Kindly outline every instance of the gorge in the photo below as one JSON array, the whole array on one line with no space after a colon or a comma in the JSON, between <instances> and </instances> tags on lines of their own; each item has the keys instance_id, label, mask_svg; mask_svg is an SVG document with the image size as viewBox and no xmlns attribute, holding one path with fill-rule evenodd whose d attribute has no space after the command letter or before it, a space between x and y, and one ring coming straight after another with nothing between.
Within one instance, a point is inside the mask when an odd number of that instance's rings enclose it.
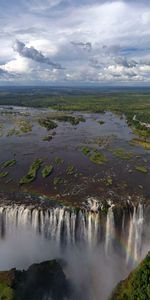
<instances>
[{"instance_id":1,"label":"gorge","mask_svg":"<svg viewBox=\"0 0 150 300\"><path fill-rule=\"evenodd\" d=\"M149 229L148 216L150 207L139 202L135 207L131 202L127 201L123 208L118 208L113 204L108 203L104 211L99 201L89 198L84 208L70 208L52 203L49 207L44 207L44 200L42 205L38 207L32 203L19 204L7 202L0 204L0 234L2 243L6 244L9 249L9 242L11 246L11 255L13 262L7 258L8 268L12 268L17 261L18 268L28 267L35 260L40 261L51 258L58 258L65 262L63 266L65 274L69 279L74 287L75 294L78 299L84 299L85 295L89 299L98 299L100 294L102 299L107 299L115 285L121 278L123 279L141 260L146 254L150 246L149 237ZM0 249L1 260L0 269L3 269L3 263L6 255L5 246ZM21 242L25 243L23 247L27 251L22 251ZM107 275L107 286L103 284ZM104 274L102 279L100 274Z\"/></svg>"}]
</instances>

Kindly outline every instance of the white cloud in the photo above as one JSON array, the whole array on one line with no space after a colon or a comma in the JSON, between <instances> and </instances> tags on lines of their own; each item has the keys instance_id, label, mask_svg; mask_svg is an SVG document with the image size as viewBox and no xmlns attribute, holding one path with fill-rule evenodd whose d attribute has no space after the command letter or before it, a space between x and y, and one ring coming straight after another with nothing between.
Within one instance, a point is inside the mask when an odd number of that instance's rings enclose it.
<instances>
[{"instance_id":1,"label":"white cloud","mask_svg":"<svg viewBox=\"0 0 150 300\"><path fill-rule=\"evenodd\" d=\"M29 47L33 47L37 49L39 51L46 53L46 54L51 56L51 57L57 54L58 52L58 46L57 48L56 44L52 44L51 41L43 38L44 39L38 39L30 41L29 42L27 45Z\"/></svg>"},{"instance_id":2,"label":"white cloud","mask_svg":"<svg viewBox=\"0 0 150 300\"><path fill-rule=\"evenodd\" d=\"M86 6L82 1L64 0L37 0L27 1L24 0L17 2L25 5L18 4L17 9L18 14L14 12L8 14L5 7L0 11L0 23L1 29L0 33L2 49L0 55L0 68L9 72L21 73L24 79L31 77L31 80L42 80L49 81L53 80L57 82L65 80L73 81L118 81L141 81L150 80L150 57L149 53L150 43L150 3L146 2L139 3L136 1L87 1ZM42 67L39 61L32 61L28 58L15 53L12 48L15 39L21 40L24 43L27 50L34 49L48 59L62 65L66 69L54 71L49 69L44 62Z\"/></svg>"},{"instance_id":3,"label":"white cloud","mask_svg":"<svg viewBox=\"0 0 150 300\"><path fill-rule=\"evenodd\" d=\"M16 58L10 61L4 65L1 66L1 68L2 68L6 71L12 73L10 72L19 73L25 73L29 71L29 63L27 59L19 56L18 54L16 57Z\"/></svg>"}]
</instances>

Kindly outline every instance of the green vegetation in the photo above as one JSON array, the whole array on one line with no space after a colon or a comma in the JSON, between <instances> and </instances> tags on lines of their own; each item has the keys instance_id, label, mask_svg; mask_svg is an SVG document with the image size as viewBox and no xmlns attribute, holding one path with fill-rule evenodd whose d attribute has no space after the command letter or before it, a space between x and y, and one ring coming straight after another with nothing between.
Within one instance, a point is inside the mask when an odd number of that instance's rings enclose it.
<instances>
[{"instance_id":1,"label":"green vegetation","mask_svg":"<svg viewBox=\"0 0 150 300\"><path fill-rule=\"evenodd\" d=\"M24 119L20 119L15 122L15 126L14 128L10 128L7 133L7 136L14 136L12 135L21 136L23 134L27 133L32 131L32 126L29 121L28 121Z\"/></svg>"},{"instance_id":2,"label":"green vegetation","mask_svg":"<svg viewBox=\"0 0 150 300\"><path fill-rule=\"evenodd\" d=\"M14 293L13 289L8 286L4 283L0 283L0 299L3 300L13 300L14 298Z\"/></svg>"},{"instance_id":3,"label":"green vegetation","mask_svg":"<svg viewBox=\"0 0 150 300\"><path fill-rule=\"evenodd\" d=\"M18 123L19 128L21 133L27 133L32 131L32 126L28 121L24 120L20 120Z\"/></svg>"},{"instance_id":4,"label":"green vegetation","mask_svg":"<svg viewBox=\"0 0 150 300\"><path fill-rule=\"evenodd\" d=\"M141 140L139 139L132 139L132 141L130 141L130 144L134 146L140 146L146 150L150 150L150 142Z\"/></svg>"},{"instance_id":5,"label":"green vegetation","mask_svg":"<svg viewBox=\"0 0 150 300\"><path fill-rule=\"evenodd\" d=\"M55 186L56 185L61 184L63 183L63 179L59 177L55 177L53 182Z\"/></svg>"},{"instance_id":6,"label":"green vegetation","mask_svg":"<svg viewBox=\"0 0 150 300\"><path fill-rule=\"evenodd\" d=\"M59 116L55 116L55 120L59 121L68 122L72 125L77 125L81 122L85 122L85 120L82 116L74 117L76 116L64 115L57 115Z\"/></svg>"},{"instance_id":7,"label":"green vegetation","mask_svg":"<svg viewBox=\"0 0 150 300\"><path fill-rule=\"evenodd\" d=\"M59 157L55 157L55 162L58 166L59 165L63 164L64 160L63 159Z\"/></svg>"},{"instance_id":8,"label":"green vegetation","mask_svg":"<svg viewBox=\"0 0 150 300\"><path fill-rule=\"evenodd\" d=\"M144 138L145 140L150 138L150 128L146 128L145 126L140 126L140 129L139 127L137 128L133 128L133 133L139 136L140 137Z\"/></svg>"},{"instance_id":9,"label":"green vegetation","mask_svg":"<svg viewBox=\"0 0 150 300\"><path fill-rule=\"evenodd\" d=\"M13 160L9 160L3 163L2 166L5 167L10 167L16 164L16 160L14 158Z\"/></svg>"},{"instance_id":10,"label":"green vegetation","mask_svg":"<svg viewBox=\"0 0 150 300\"><path fill-rule=\"evenodd\" d=\"M48 130L49 130L53 129L57 127L57 124L53 121L47 117L44 119L39 119L39 122L40 126L44 127Z\"/></svg>"},{"instance_id":11,"label":"green vegetation","mask_svg":"<svg viewBox=\"0 0 150 300\"><path fill-rule=\"evenodd\" d=\"M146 300L150 299L150 253L148 253L148 254L141 264L132 272L130 274L127 279L124 280L119 283L116 288L113 292L112 295L109 300Z\"/></svg>"},{"instance_id":12,"label":"green vegetation","mask_svg":"<svg viewBox=\"0 0 150 300\"><path fill-rule=\"evenodd\" d=\"M104 201L101 208L101 212L106 215L107 215L109 207L108 203L107 202L106 200L105 203Z\"/></svg>"},{"instance_id":13,"label":"green vegetation","mask_svg":"<svg viewBox=\"0 0 150 300\"><path fill-rule=\"evenodd\" d=\"M16 117L20 116L24 116L25 117L31 115L27 112L19 111L14 110L13 107L10 107L5 109L1 111L0 110L0 115L3 115L14 116L12 117L16 116L14 117L18 116Z\"/></svg>"},{"instance_id":14,"label":"green vegetation","mask_svg":"<svg viewBox=\"0 0 150 300\"><path fill-rule=\"evenodd\" d=\"M136 113L136 120L138 120L138 121L143 123L150 124L150 114L149 116L146 112L144 113Z\"/></svg>"},{"instance_id":15,"label":"green vegetation","mask_svg":"<svg viewBox=\"0 0 150 300\"><path fill-rule=\"evenodd\" d=\"M48 165L44 167L42 171L42 177L44 178L48 176L52 173L53 169L53 166L52 165Z\"/></svg>"},{"instance_id":16,"label":"green vegetation","mask_svg":"<svg viewBox=\"0 0 150 300\"><path fill-rule=\"evenodd\" d=\"M42 160L40 159L36 159L31 166L30 165L29 171L27 175L20 179L20 184L26 184L31 182L35 180L37 175L37 172L41 166L42 162Z\"/></svg>"},{"instance_id":17,"label":"green vegetation","mask_svg":"<svg viewBox=\"0 0 150 300\"><path fill-rule=\"evenodd\" d=\"M125 152L124 149L120 148L116 149L113 151L113 153L114 155L121 159L128 160L132 158L133 157L133 153L131 152Z\"/></svg>"},{"instance_id":18,"label":"green vegetation","mask_svg":"<svg viewBox=\"0 0 150 300\"><path fill-rule=\"evenodd\" d=\"M8 138L10 136L16 135L16 136L20 134L20 131L18 129L14 128L10 129L7 133Z\"/></svg>"},{"instance_id":19,"label":"green vegetation","mask_svg":"<svg viewBox=\"0 0 150 300\"><path fill-rule=\"evenodd\" d=\"M107 187L108 186L112 186L113 182L112 178L110 177L111 176L107 177L104 181Z\"/></svg>"},{"instance_id":20,"label":"green vegetation","mask_svg":"<svg viewBox=\"0 0 150 300\"><path fill-rule=\"evenodd\" d=\"M66 170L66 174L69 175L73 175L75 169L73 165L70 164L70 166L69 164Z\"/></svg>"},{"instance_id":21,"label":"green vegetation","mask_svg":"<svg viewBox=\"0 0 150 300\"><path fill-rule=\"evenodd\" d=\"M108 136L103 136L90 139L87 141L89 145L91 142L91 144L95 144L99 146L100 147L104 148L108 148L115 139L116 137L115 135L112 135Z\"/></svg>"},{"instance_id":22,"label":"green vegetation","mask_svg":"<svg viewBox=\"0 0 150 300\"><path fill-rule=\"evenodd\" d=\"M22 136L20 135L24 134L28 133L32 131L32 127L31 123L28 120L22 119L17 120L19 119L15 120L15 127L9 129L6 136L12 136L16 135L17 136ZM13 120L14 122L14 119Z\"/></svg>"},{"instance_id":23,"label":"green vegetation","mask_svg":"<svg viewBox=\"0 0 150 300\"><path fill-rule=\"evenodd\" d=\"M127 113L127 120L129 125L133 128L133 132L139 136L145 138L143 139L147 139L150 138L150 113L146 112L129 112L131 113Z\"/></svg>"},{"instance_id":24,"label":"green vegetation","mask_svg":"<svg viewBox=\"0 0 150 300\"><path fill-rule=\"evenodd\" d=\"M90 161L96 164L102 164L107 162L108 160L105 155L101 153L96 150L92 151L92 154L90 149L91 148L89 148L85 146L85 147L82 148L82 153L87 156L89 157Z\"/></svg>"},{"instance_id":25,"label":"green vegetation","mask_svg":"<svg viewBox=\"0 0 150 300\"><path fill-rule=\"evenodd\" d=\"M1 122L0 125L0 137L4 136L3 135L3 128L4 126Z\"/></svg>"},{"instance_id":26,"label":"green vegetation","mask_svg":"<svg viewBox=\"0 0 150 300\"><path fill-rule=\"evenodd\" d=\"M90 149L89 148L85 146L85 147L82 148L82 153L87 156L89 155L90 151Z\"/></svg>"},{"instance_id":27,"label":"green vegetation","mask_svg":"<svg viewBox=\"0 0 150 300\"><path fill-rule=\"evenodd\" d=\"M138 91L131 91L127 89L124 91L115 91L108 89L108 91L104 93L98 90L85 92L85 95L82 90L80 94L76 94L73 92L68 94L61 91L61 97L59 93L54 95L51 91L39 89L33 93L26 88L26 90L21 92L16 90L14 92L6 90L5 93L2 90L0 93L0 105L16 105L30 107L42 107L51 108L63 111L84 111L97 112L110 111L122 113L139 113L145 115L140 120L144 121L149 119L148 114L150 111L150 102L149 91L144 90Z\"/></svg>"},{"instance_id":28,"label":"green vegetation","mask_svg":"<svg viewBox=\"0 0 150 300\"><path fill-rule=\"evenodd\" d=\"M135 170L136 170L143 173L148 173L148 169L144 166L135 166Z\"/></svg>"},{"instance_id":29,"label":"green vegetation","mask_svg":"<svg viewBox=\"0 0 150 300\"><path fill-rule=\"evenodd\" d=\"M43 136L43 141L48 141L52 140L52 135L48 135L44 137Z\"/></svg>"},{"instance_id":30,"label":"green vegetation","mask_svg":"<svg viewBox=\"0 0 150 300\"><path fill-rule=\"evenodd\" d=\"M90 161L96 164L103 164L107 162L108 160L105 155L95 150L89 158L90 158Z\"/></svg>"},{"instance_id":31,"label":"green vegetation","mask_svg":"<svg viewBox=\"0 0 150 300\"><path fill-rule=\"evenodd\" d=\"M5 177L8 175L8 172L0 172L0 178Z\"/></svg>"},{"instance_id":32,"label":"green vegetation","mask_svg":"<svg viewBox=\"0 0 150 300\"><path fill-rule=\"evenodd\" d=\"M108 91L104 93L97 89L89 91L82 91L77 93L74 91L70 92L64 91L58 91L54 93L47 89L44 90L42 89L31 93L31 91L26 89L25 91L10 91L6 90L6 92L0 91L0 105L15 105L33 107L43 107L50 108L54 109L58 111L73 111L94 112L98 113L107 111L111 111L120 115L125 115L127 119L128 123L132 128L135 133L146 139L150 138L150 127L147 125L150 124L150 92L145 89L136 91L128 89L120 91L115 90L115 91L108 89ZM68 115L58 117L58 121L65 121L70 122L74 125L81 121L83 121L82 117L73 117ZM41 126L51 129L51 125L46 124L50 122L40 120ZM133 117L136 116L136 119ZM146 125L143 125L144 122Z\"/></svg>"}]
</instances>

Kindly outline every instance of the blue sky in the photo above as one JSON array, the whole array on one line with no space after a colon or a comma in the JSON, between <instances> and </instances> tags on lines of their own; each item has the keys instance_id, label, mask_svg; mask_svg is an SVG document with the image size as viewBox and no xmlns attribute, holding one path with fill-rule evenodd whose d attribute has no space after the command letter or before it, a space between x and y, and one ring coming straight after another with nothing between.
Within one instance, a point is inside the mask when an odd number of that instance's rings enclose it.
<instances>
[{"instance_id":1,"label":"blue sky","mask_svg":"<svg viewBox=\"0 0 150 300\"><path fill-rule=\"evenodd\" d=\"M102 84L107 83L122 84L127 84L150 83L150 1L118 0L120 1L67 0L0 0L0 85L7 84L16 84L20 85L31 84L86 84L91 83Z\"/></svg>"}]
</instances>

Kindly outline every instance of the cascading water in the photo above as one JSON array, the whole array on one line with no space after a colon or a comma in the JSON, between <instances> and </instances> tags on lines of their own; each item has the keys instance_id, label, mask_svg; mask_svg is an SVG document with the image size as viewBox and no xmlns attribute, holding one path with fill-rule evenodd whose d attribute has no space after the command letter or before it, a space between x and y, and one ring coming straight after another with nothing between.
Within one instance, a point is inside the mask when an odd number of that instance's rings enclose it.
<instances>
[{"instance_id":1,"label":"cascading water","mask_svg":"<svg viewBox=\"0 0 150 300\"><path fill-rule=\"evenodd\" d=\"M113 239L114 241L115 235L115 226L114 221L113 206L111 206L108 210L106 224L106 228L105 245L105 251L107 255L112 249Z\"/></svg>"},{"instance_id":2,"label":"cascading water","mask_svg":"<svg viewBox=\"0 0 150 300\"><path fill-rule=\"evenodd\" d=\"M96 206L92 202L93 211L87 210L70 210L64 207L53 207L49 209L41 209L16 205L12 206L0 206L0 224L1 236L2 238L9 233L13 232L16 228L22 227L35 230L38 233L49 239L55 241L59 245L67 246L81 243L85 243L89 248L97 245L102 248L104 248L106 255L111 255L115 242L117 242L117 230L115 225L115 221L113 209L113 205L109 207L106 217L102 217ZM129 264L131 257L135 261L139 261L142 244L143 224L144 220L143 205L139 204L138 208L134 207L133 212L130 212L130 217L128 222L125 218L125 215L122 216L122 237L126 244L126 263ZM124 229L129 228L128 231Z\"/></svg>"},{"instance_id":3,"label":"cascading water","mask_svg":"<svg viewBox=\"0 0 150 300\"><path fill-rule=\"evenodd\" d=\"M140 258L142 242L143 227L144 217L143 212L143 208L142 204L139 204L138 208L134 207L133 215L130 215L130 221L128 238L127 247L127 251L126 262L129 263L130 259L134 258L135 262L139 260Z\"/></svg>"}]
</instances>

